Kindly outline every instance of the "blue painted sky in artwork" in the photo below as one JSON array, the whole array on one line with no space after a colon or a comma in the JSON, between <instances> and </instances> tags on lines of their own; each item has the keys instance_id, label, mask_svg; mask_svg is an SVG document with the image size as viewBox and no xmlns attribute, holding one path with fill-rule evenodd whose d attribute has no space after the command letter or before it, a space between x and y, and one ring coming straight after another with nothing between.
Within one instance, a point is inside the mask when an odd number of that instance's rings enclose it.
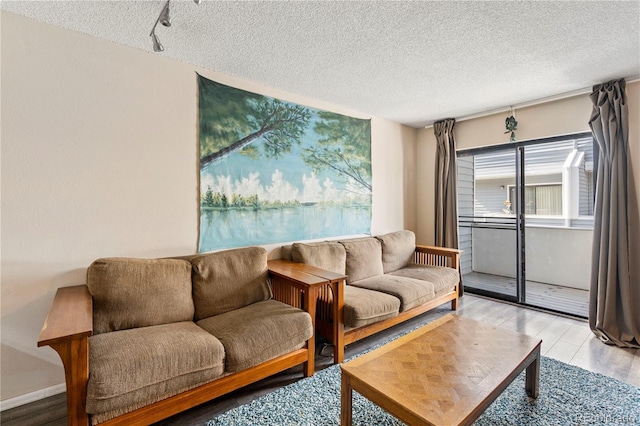
<instances>
[{"instance_id":1,"label":"blue painted sky in artwork","mask_svg":"<svg viewBox=\"0 0 640 426\"><path fill-rule=\"evenodd\" d=\"M265 141L261 138L256 140L252 145L258 148L259 158L253 158L238 151L230 154L219 162L211 164L201 172L201 197L210 187L214 192L224 192L217 183L219 176L230 178L232 190L227 192L227 196L237 193L246 197L254 193L245 193L241 190L237 189L236 184L251 175L257 173L259 182L262 188L259 192L261 197L273 201L272 196L265 195L267 186L274 186L274 173L281 172L282 186L287 184L299 191L294 197L291 191L284 190L292 198L280 201L289 201L294 200L302 202L337 201L341 200L351 202L355 200L359 203L370 202L370 193L365 193L349 184L346 179L333 170L326 169L315 175L312 168L304 162L302 154L303 149L315 146L321 138L314 130L315 124L320 121L318 110L306 107L311 113L311 119L299 144L293 144L291 151L277 158L266 158L262 145ZM358 192L364 193L358 197ZM328 185L331 189L327 190Z\"/></svg>"},{"instance_id":2,"label":"blue painted sky in artwork","mask_svg":"<svg viewBox=\"0 0 640 426\"><path fill-rule=\"evenodd\" d=\"M313 115L300 144L294 144L290 153L278 158L268 159L263 154L263 139L259 139L252 144L259 148L260 157L255 159L236 151L223 160L206 168L202 173L214 176L221 175L230 176L234 180L239 180L251 173L258 172L260 181L263 186L271 184L273 174L276 169L283 173L284 179L302 191L303 183L302 178L303 174L309 175L312 169L305 164L301 154L302 148L315 146L319 138L312 128L318 120L318 115L310 108ZM337 187L343 180L338 180L335 175L324 170L318 177L322 182L327 177L333 180Z\"/></svg>"},{"instance_id":3,"label":"blue painted sky in artwork","mask_svg":"<svg viewBox=\"0 0 640 426\"><path fill-rule=\"evenodd\" d=\"M239 151L231 152L219 161L211 164L200 171L200 193L201 197L200 224L198 251L202 252L226 248L369 233L371 220L371 200L370 181L368 187L342 176L332 168L324 168L316 177L312 167L304 163L304 148L316 148L322 136L315 132L315 125L322 121L319 110L305 106L311 117L298 143L293 143L290 152L275 158L267 158L263 148L264 138L255 139L250 146L255 149L254 156L244 155ZM203 205L207 197L219 200ZM206 123L218 126L222 122L212 121ZM334 144L330 149L345 149ZM238 140L248 135L237 135ZM294 107L295 104L279 101ZM370 169L364 174L370 176ZM370 140L370 134L365 136Z\"/></svg>"}]
</instances>

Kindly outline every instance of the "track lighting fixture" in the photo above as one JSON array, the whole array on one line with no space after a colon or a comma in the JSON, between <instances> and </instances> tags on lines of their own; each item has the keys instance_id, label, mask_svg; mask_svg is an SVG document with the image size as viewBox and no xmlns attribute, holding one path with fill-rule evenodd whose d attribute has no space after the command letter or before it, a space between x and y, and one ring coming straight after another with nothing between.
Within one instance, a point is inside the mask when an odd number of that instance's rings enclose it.
<instances>
[{"instance_id":1,"label":"track lighting fixture","mask_svg":"<svg viewBox=\"0 0 640 426\"><path fill-rule=\"evenodd\" d=\"M170 0L167 0L154 24L150 34L153 44L153 48L155 52L159 52L164 51L164 48L160 42L155 32L156 27L160 21L163 25L168 27L171 26L171 22L169 14L169 4Z\"/></svg>"},{"instance_id":2,"label":"track lighting fixture","mask_svg":"<svg viewBox=\"0 0 640 426\"><path fill-rule=\"evenodd\" d=\"M158 52L164 51L164 48L160 42L155 32L155 30L159 22L166 27L170 27L171 25L170 10L169 6L170 0L167 0L154 24L150 34L153 44L153 51ZM201 2L201 0L193 0L198 6Z\"/></svg>"},{"instance_id":3,"label":"track lighting fixture","mask_svg":"<svg viewBox=\"0 0 640 426\"><path fill-rule=\"evenodd\" d=\"M164 50L164 48L157 37L157 36L153 30L151 34L153 44L153 48L155 52L160 52Z\"/></svg>"},{"instance_id":4,"label":"track lighting fixture","mask_svg":"<svg viewBox=\"0 0 640 426\"><path fill-rule=\"evenodd\" d=\"M169 0L168 0L165 6L162 10L159 16L159 20L162 25L166 27L170 27L171 25L170 13L169 4Z\"/></svg>"}]
</instances>

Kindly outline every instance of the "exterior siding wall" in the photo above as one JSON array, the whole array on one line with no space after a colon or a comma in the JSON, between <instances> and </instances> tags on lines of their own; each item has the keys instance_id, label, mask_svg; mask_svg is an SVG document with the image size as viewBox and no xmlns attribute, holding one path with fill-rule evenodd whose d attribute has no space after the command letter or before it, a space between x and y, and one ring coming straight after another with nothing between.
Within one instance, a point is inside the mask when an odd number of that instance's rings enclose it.
<instances>
[{"instance_id":1,"label":"exterior siding wall","mask_svg":"<svg viewBox=\"0 0 640 426\"><path fill-rule=\"evenodd\" d=\"M474 156L458 158L458 214L461 216L459 228L459 248L465 251L461 257L461 273L465 274L472 271L472 228L464 225L465 216L474 216Z\"/></svg>"}]
</instances>

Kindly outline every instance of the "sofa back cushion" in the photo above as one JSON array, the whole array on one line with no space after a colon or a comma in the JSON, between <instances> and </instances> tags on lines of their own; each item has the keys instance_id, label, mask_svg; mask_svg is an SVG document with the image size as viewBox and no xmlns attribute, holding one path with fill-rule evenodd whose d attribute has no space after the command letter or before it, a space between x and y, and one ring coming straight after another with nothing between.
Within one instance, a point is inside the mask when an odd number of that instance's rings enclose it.
<instances>
[{"instance_id":1,"label":"sofa back cushion","mask_svg":"<svg viewBox=\"0 0 640 426\"><path fill-rule=\"evenodd\" d=\"M227 312L258 302L270 299L272 295L268 282L267 253L265 249L260 247L248 247L196 255L189 257L193 270L193 296L195 307L195 317L196 321Z\"/></svg>"},{"instance_id":2,"label":"sofa back cushion","mask_svg":"<svg viewBox=\"0 0 640 426\"><path fill-rule=\"evenodd\" d=\"M414 258L415 246L415 234L411 231L405 230L395 232L375 237L381 242L382 248L382 258L384 273L394 272L412 263Z\"/></svg>"},{"instance_id":3,"label":"sofa back cushion","mask_svg":"<svg viewBox=\"0 0 640 426\"><path fill-rule=\"evenodd\" d=\"M291 261L292 261L292 245L288 244L290 245L285 245L280 248L280 258L284 260Z\"/></svg>"},{"instance_id":4,"label":"sofa back cushion","mask_svg":"<svg viewBox=\"0 0 640 426\"><path fill-rule=\"evenodd\" d=\"M319 242L317 243L294 243L291 247L291 257L294 262L303 263L330 271L341 274L346 274L346 251L344 246L337 242Z\"/></svg>"},{"instance_id":5,"label":"sofa back cushion","mask_svg":"<svg viewBox=\"0 0 640 426\"><path fill-rule=\"evenodd\" d=\"M102 258L93 262L87 270L87 286L93 298L94 334L120 330L192 320L194 315L194 305L192 297L191 264L185 260L169 259Z\"/></svg>"},{"instance_id":6,"label":"sofa back cushion","mask_svg":"<svg viewBox=\"0 0 640 426\"><path fill-rule=\"evenodd\" d=\"M351 240L341 241L341 244L345 247L346 253L346 264L347 284L371 277L383 274L382 255L381 243L375 238L370 237Z\"/></svg>"}]
</instances>

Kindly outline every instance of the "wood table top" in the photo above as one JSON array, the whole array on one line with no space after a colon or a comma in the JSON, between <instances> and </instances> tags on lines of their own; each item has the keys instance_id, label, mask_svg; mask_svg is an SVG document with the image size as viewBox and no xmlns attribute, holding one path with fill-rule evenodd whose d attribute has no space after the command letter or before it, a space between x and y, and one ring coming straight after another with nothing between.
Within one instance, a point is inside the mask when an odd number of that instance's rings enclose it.
<instances>
[{"instance_id":1,"label":"wood table top","mask_svg":"<svg viewBox=\"0 0 640 426\"><path fill-rule=\"evenodd\" d=\"M346 275L333 272L302 263L299 263L281 259L268 260L269 269L278 270L285 270L289 271L293 270L301 272L321 278L323 278L331 282L347 279Z\"/></svg>"},{"instance_id":2,"label":"wood table top","mask_svg":"<svg viewBox=\"0 0 640 426\"><path fill-rule=\"evenodd\" d=\"M424 424L454 425L467 423L478 411L478 407L487 406L508 383L513 379L514 371L521 371L531 359L532 355L539 350L540 339L454 315L449 314L354 360L341 365L342 371L360 388L366 390L370 399L377 394L381 396L386 404L374 401L382 406L389 404L389 408L397 407L410 411L413 417L424 420Z\"/></svg>"},{"instance_id":3,"label":"wood table top","mask_svg":"<svg viewBox=\"0 0 640 426\"><path fill-rule=\"evenodd\" d=\"M330 281L326 278L312 274L296 266L297 264L290 262L282 262L275 260L270 260L268 263L268 268L271 273L285 277L289 277L309 286L317 286L325 284Z\"/></svg>"}]
</instances>

